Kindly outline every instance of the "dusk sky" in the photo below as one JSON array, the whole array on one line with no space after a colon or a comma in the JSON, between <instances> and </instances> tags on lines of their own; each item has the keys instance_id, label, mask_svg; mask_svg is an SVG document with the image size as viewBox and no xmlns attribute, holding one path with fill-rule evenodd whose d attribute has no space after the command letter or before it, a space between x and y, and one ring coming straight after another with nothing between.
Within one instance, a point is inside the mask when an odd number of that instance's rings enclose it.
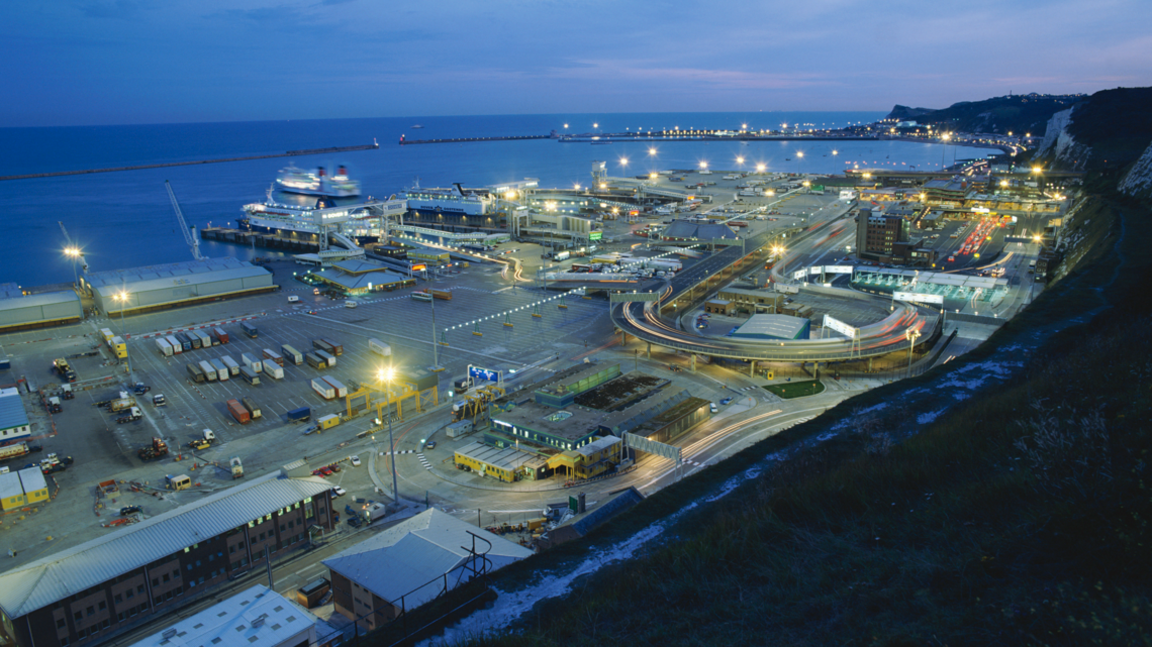
<instances>
[{"instance_id":1,"label":"dusk sky","mask_svg":"<svg viewBox=\"0 0 1152 647\"><path fill-rule=\"evenodd\" d=\"M1152 85L1152 3L1147 0L970 0L963 2L812 0L801 2L625 2L602 0L422 1L402 0L179 0L4 1L0 14L6 101L0 102L0 126L74 125L325 118L491 114L797 110L889 110L894 103L934 108L1011 93L1091 93L1102 89Z\"/></svg>"}]
</instances>

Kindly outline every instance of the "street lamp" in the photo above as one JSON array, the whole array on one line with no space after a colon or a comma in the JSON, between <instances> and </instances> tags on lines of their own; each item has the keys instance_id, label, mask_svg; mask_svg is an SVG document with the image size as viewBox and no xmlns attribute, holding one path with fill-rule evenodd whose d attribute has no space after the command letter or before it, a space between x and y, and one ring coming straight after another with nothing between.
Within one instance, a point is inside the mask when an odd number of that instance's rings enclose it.
<instances>
[{"instance_id":1,"label":"street lamp","mask_svg":"<svg viewBox=\"0 0 1152 647\"><path fill-rule=\"evenodd\" d=\"M77 258L82 254L79 248L74 246L71 246L64 248L64 254L72 259L72 263L74 272L74 283L78 288L78 275L76 269L76 264Z\"/></svg>"},{"instance_id":2,"label":"street lamp","mask_svg":"<svg viewBox=\"0 0 1152 647\"><path fill-rule=\"evenodd\" d=\"M648 153L650 157L655 157L657 153L657 149L655 147L651 147L648 149Z\"/></svg>"},{"instance_id":3,"label":"street lamp","mask_svg":"<svg viewBox=\"0 0 1152 647\"><path fill-rule=\"evenodd\" d=\"M126 290L122 290L114 295L114 299L121 303L121 331L124 332L124 312L130 295ZM131 374L131 360L126 350L126 355L128 371Z\"/></svg>"},{"instance_id":4,"label":"street lamp","mask_svg":"<svg viewBox=\"0 0 1152 647\"><path fill-rule=\"evenodd\" d=\"M905 337L909 340L908 371L910 376L913 348L916 340L921 334L918 330L909 328L905 332Z\"/></svg>"},{"instance_id":5,"label":"street lamp","mask_svg":"<svg viewBox=\"0 0 1152 647\"><path fill-rule=\"evenodd\" d=\"M389 405L388 410L388 429L389 435L390 457L393 481L393 497L398 507L399 505L399 499L397 483L396 460L395 446L393 439L391 404L392 397L391 386L394 375L394 370L391 365L386 369L380 369L377 374L379 380L386 383L387 387L386 394L386 401Z\"/></svg>"},{"instance_id":6,"label":"street lamp","mask_svg":"<svg viewBox=\"0 0 1152 647\"><path fill-rule=\"evenodd\" d=\"M944 145L942 148L942 163L941 165L944 169L947 143L951 138L951 134L949 133L942 134L942 138Z\"/></svg>"},{"instance_id":7,"label":"street lamp","mask_svg":"<svg viewBox=\"0 0 1152 647\"><path fill-rule=\"evenodd\" d=\"M706 161L701 161L699 164L701 171L703 171L707 169L708 165Z\"/></svg>"},{"instance_id":8,"label":"street lamp","mask_svg":"<svg viewBox=\"0 0 1152 647\"><path fill-rule=\"evenodd\" d=\"M762 163L758 163L760 164L757 164L756 169L758 174L763 174L766 170L766 164Z\"/></svg>"},{"instance_id":9,"label":"street lamp","mask_svg":"<svg viewBox=\"0 0 1152 647\"><path fill-rule=\"evenodd\" d=\"M737 156L736 161L738 165L743 166L745 159L743 156Z\"/></svg>"}]
</instances>

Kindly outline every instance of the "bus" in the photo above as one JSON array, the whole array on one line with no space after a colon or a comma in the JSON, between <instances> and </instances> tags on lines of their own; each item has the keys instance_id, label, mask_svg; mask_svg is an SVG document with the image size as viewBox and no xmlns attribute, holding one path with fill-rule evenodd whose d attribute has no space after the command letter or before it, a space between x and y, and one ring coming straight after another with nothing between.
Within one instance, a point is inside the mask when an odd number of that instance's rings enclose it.
<instances>
[{"instance_id":1,"label":"bus","mask_svg":"<svg viewBox=\"0 0 1152 647\"><path fill-rule=\"evenodd\" d=\"M415 300L422 301L430 302L434 299L431 294L425 292L421 292L417 291L410 294L411 298Z\"/></svg>"}]
</instances>

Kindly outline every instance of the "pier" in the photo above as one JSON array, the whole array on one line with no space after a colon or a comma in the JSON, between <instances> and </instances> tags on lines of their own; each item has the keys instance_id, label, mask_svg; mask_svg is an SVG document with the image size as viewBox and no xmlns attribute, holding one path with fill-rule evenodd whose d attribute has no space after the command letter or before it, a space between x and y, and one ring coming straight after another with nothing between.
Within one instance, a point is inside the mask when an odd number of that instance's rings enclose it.
<instances>
[{"instance_id":1,"label":"pier","mask_svg":"<svg viewBox=\"0 0 1152 647\"><path fill-rule=\"evenodd\" d=\"M309 238L305 238L253 232L232 228L208 227L200 230L200 236L203 240L207 240L230 243L247 246L274 249L299 253L316 252L320 250L318 237L312 234L304 234Z\"/></svg>"},{"instance_id":2,"label":"pier","mask_svg":"<svg viewBox=\"0 0 1152 647\"><path fill-rule=\"evenodd\" d=\"M529 140L552 139L557 137L554 135L529 135L525 136L506 136L461 138L430 139L412 140L407 140L402 136L399 142L400 145L429 144L479 142L504 141Z\"/></svg>"},{"instance_id":3,"label":"pier","mask_svg":"<svg viewBox=\"0 0 1152 647\"><path fill-rule=\"evenodd\" d=\"M0 176L0 181L64 176L127 171L207 164L221 163L287 157L348 152L366 150L374 150L379 148L379 144L374 142L373 144L365 145L296 150L282 153L239 157L164 163L95 169L64 171L19 175Z\"/></svg>"}]
</instances>

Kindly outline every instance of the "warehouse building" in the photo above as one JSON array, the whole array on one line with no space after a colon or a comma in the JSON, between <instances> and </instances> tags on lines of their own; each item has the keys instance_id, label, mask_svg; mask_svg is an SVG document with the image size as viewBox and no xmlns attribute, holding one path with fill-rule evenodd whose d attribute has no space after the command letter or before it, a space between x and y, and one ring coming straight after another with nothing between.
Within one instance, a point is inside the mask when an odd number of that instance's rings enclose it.
<instances>
[{"instance_id":1,"label":"warehouse building","mask_svg":"<svg viewBox=\"0 0 1152 647\"><path fill-rule=\"evenodd\" d=\"M369 631L382 627L394 619L431 601L452 589L532 555L532 551L436 509L431 508L321 562L329 569L335 610Z\"/></svg>"},{"instance_id":2,"label":"warehouse building","mask_svg":"<svg viewBox=\"0 0 1152 647\"><path fill-rule=\"evenodd\" d=\"M312 273L311 276L347 295L361 295L373 292L389 291L415 286L415 279L406 277L375 261L360 259L349 259L333 263L331 268Z\"/></svg>"},{"instance_id":3,"label":"warehouse building","mask_svg":"<svg viewBox=\"0 0 1152 647\"><path fill-rule=\"evenodd\" d=\"M795 317L784 315L770 315L762 314L753 316L730 335L733 339L744 340L806 340L810 338L811 321L807 318Z\"/></svg>"},{"instance_id":4,"label":"warehouse building","mask_svg":"<svg viewBox=\"0 0 1152 647\"><path fill-rule=\"evenodd\" d=\"M454 454L454 462L458 469L467 469L483 477L493 477L505 482L514 482L520 480L540 480L550 475L545 459L537 454L511 447L505 447L500 440L496 439L493 446L473 442L456 450Z\"/></svg>"},{"instance_id":5,"label":"warehouse building","mask_svg":"<svg viewBox=\"0 0 1152 647\"><path fill-rule=\"evenodd\" d=\"M97 309L108 315L131 314L219 299L250 295L277 289L271 274L267 269L230 257L219 258L92 273L81 279L83 287L92 293Z\"/></svg>"},{"instance_id":6,"label":"warehouse building","mask_svg":"<svg viewBox=\"0 0 1152 647\"><path fill-rule=\"evenodd\" d=\"M332 644L340 638L339 631L294 602L261 584L257 585L179 621L165 629L133 644L132 647L278 647L324 646Z\"/></svg>"},{"instance_id":7,"label":"warehouse building","mask_svg":"<svg viewBox=\"0 0 1152 647\"><path fill-rule=\"evenodd\" d=\"M41 327L74 323L81 320L83 313L80 297L72 290L27 295L14 283L0 284L0 333Z\"/></svg>"},{"instance_id":8,"label":"warehouse building","mask_svg":"<svg viewBox=\"0 0 1152 647\"><path fill-rule=\"evenodd\" d=\"M263 564L266 556L278 557L309 545L314 534L333 528L330 499L331 485L323 479L307 476L307 470L287 467L81 544L58 552L0 574L0 644L22 647L66 647L101 643L136 626L214 592L232 576Z\"/></svg>"},{"instance_id":9,"label":"warehouse building","mask_svg":"<svg viewBox=\"0 0 1152 647\"><path fill-rule=\"evenodd\" d=\"M30 422L18 389L14 387L0 389L0 446L11 444L31 436Z\"/></svg>"}]
</instances>

